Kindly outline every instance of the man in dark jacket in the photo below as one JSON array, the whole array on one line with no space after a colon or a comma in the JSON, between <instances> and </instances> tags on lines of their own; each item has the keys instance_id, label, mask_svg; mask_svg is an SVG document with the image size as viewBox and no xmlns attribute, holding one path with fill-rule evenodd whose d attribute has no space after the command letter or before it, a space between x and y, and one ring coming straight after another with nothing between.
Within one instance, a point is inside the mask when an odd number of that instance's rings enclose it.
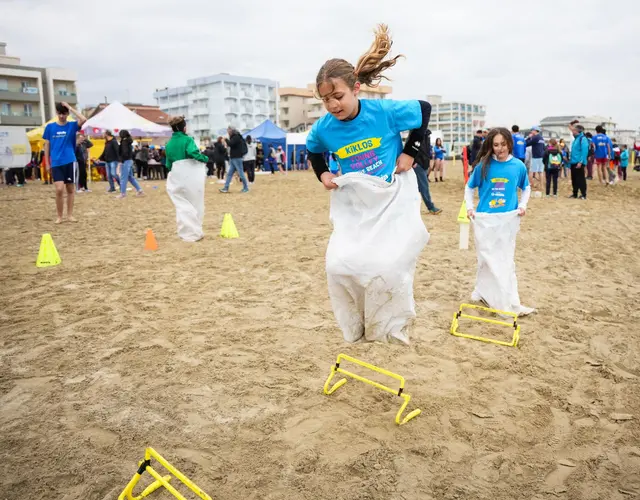
<instances>
[{"instance_id":1,"label":"man in dark jacket","mask_svg":"<svg viewBox=\"0 0 640 500\"><path fill-rule=\"evenodd\" d=\"M482 146L483 140L483 130L477 130L472 142L469 158L469 165L473 165Z\"/></svg>"},{"instance_id":2,"label":"man in dark jacket","mask_svg":"<svg viewBox=\"0 0 640 500\"><path fill-rule=\"evenodd\" d=\"M205 149L204 153L209 159L207 163L207 177L213 177L214 173L215 151L214 144L209 144Z\"/></svg>"},{"instance_id":3,"label":"man in dark jacket","mask_svg":"<svg viewBox=\"0 0 640 500\"><path fill-rule=\"evenodd\" d=\"M82 191L90 192L87 183L87 171L88 149L92 147L93 143L81 132L78 132L76 139L76 148L75 153L78 166L78 181L77 192L84 192Z\"/></svg>"},{"instance_id":4,"label":"man in dark jacket","mask_svg":"<svg viewBox=\"0 0 640 500\"><path fill-rule=\"evenodd\" d=\"M442 211L441 209L437 208L431 199L427 171L429 167L431 156L431 148L430 139L431 131L427 129L425 139L421 145L420 145L418 153L415 158L415 162L414 171L416 175L418 183L418 188L424 202L430 214L435 215L439 215Z\"/></svg>"},{"instance_id":5,"label":"man in dark jacket","mask_svg":"<svg viewBox=\"0 0 640 500\"><path fill-rule=\"evenodd\" d=\"M117 166L120 161L119 154L119 145L113 134L110 130L104 132L105 145L104 150L99 159L106 163L106 167L107 179L109 183L109 188L108 192L116 192L114 181L115 179L119 186L120 182L117 175Z\"/></svg>"},{"instance_id":6,"label":"man in dark jacket","mask_svg":"<svg viewBox=\"0 0 640 500\"><path fill-rule=\"evenodd\" d=\"M249 191L248 184L244 173L243 164L243 157L247 151L247 146L243 138L235 128L229 127L228 129L229 139L227 143L229 147L230 165L227 175L224 187L219 191L223 193L228 193L229 186L234 173L237 172L243 184L243 188L241 192L245 193Z\"/></svg>"}]
</instances>

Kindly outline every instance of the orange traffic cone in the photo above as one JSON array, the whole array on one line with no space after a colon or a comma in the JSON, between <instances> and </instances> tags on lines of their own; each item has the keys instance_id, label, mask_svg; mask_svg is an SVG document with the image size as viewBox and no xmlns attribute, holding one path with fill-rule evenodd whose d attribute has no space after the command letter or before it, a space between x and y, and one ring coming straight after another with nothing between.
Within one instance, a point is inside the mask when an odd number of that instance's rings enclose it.
<instances>
[{"instance_id":1,"label":"orange traffic cone","mask_svg":"<svg viewBox=\"0 0 640 500\"><path fill-rule=\"evenodd\" d=\"M153 229L147 229L146 235L145 242L144 250L156 251L158 248L158 244L155 236L152 230Z\"/></svg>"}]
</instances>

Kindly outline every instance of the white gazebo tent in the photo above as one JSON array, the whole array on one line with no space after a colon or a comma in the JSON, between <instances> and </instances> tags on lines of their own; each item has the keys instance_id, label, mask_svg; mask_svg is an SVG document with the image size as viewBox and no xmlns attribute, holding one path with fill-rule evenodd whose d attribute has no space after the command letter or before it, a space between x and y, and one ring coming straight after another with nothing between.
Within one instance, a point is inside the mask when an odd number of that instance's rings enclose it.
<instances>
[{"instance_id":1,"label":"white gazebo tent","mask_svg":"<svg viewBox=\"0 0 640 500\"><path fill-rule=\"evenodd\" d=\"M124 129L129 131L130 134L135 137L161 137L170 136L172 132L170 127L157 124L146 119L132 111L117 101L112 103L93 117L86 121L82 128L83 131L89 135L100 135L107 130L111 130L115 134Z\"/></svg>"}]
</instances>

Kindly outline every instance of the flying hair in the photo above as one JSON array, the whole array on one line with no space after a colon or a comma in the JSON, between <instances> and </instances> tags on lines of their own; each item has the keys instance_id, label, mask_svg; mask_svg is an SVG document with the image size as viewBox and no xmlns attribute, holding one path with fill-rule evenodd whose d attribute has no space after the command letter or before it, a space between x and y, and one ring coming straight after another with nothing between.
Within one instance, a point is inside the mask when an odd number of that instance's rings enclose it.
<instances>
[{"instance_id":1,"label":"flying hair","mask_svg":"<svg viewBox=\"0 0 640 500\"><path fill-rule=\"evenodd\" d=\"M390 52L393 42L390 35L388 26L384 24L379 24L374 31L375 38L367 52L360 57L355 67L345 59L330 59L322 66L316 77L316 97L320 98L319 88L322 83L330 83L335 79L342 79L352 90L357 82L372 87L377 87L383 79L390 80L381 73L394 66L399 58L405 56L399 55L392 58L386 59Z\"/></svg>"}]
</instances>

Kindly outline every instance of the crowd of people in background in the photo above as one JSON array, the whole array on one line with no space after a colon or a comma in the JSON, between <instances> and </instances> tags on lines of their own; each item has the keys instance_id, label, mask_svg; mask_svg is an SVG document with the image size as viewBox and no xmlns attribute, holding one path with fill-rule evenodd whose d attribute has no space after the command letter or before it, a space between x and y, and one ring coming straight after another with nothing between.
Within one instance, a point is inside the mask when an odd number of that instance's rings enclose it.
<instances>
[{"instance_id":1,"label":"crowd of people in background","mask_svg":"<svg viewBox=\"0 0 640 500\"><path fill-rule=\"evenodd\" d=\"M513 156L525 163L529 174L529 179L533 192L542 195L557 197L557 188L559 179L571 178L572 190L571 198L586 199L587 182L594 179L593 170L595 165L598 183L608 186L627 180L627 171L630 161L629 145L619 145L614 137L610 139L604 126L598 125L595 129L596 135L586 131L579 121L575 120L567 125L574 139L569 147L562 138L552 138L546 141L542 135L542 127L534 125L525 138L517 125L512 126ZM474 164L488 131L488 129L477 131L472 143L466 148L470 165ZM635 170L640 171L640 141L636 141L633 146L635 153Z\"/></svg>"},{"instance_id":2,"label":"crowd of people in background","mask_svg":"<svg viewBox=\"0 0 640 500\"><path fill-rule=\"evenodd\" d=\"M535 196L557 197L559 180L570 178L572 183L572 198L586 198L587 182L594 179L594 170L599 183L609 186L627 180L630 157L629 146L617 143L615 138L609 138L603 125L595 128L596 135L586 131L575 121L568 125L574 138L570 147L562 138L545 140L540 126L532 126L525 138L517 125L512 126L513 156L525 163L529 174L529 180ZM90 159L89 151L93 144L80 130L76 135L75 151L76 165L89 165L89 172L95 171L98 177L109 184L107 192L112 193L119 191L117 198L124 198L129 183L139 196L145 195L138 180L166 180L168 172L165 147L134 141L126 130L121 130L117 137L110 131L104 132L105 148L98 159ZM287 174L287 170L309 170L309 162L305 148L292 151L288 162L283 146L253 140L250 135L243 139L239 132L230 128L228 138L221 136L201 150L208 159L206 165L208 178L217 178L225 186L219 191L226 193L234 176L243 184L244 193L255 181L256 172ZM430 155L426 165L419 165L423 170L416 170L420 192L430 213L438 215L441 211L431 200L428 183L445 181L445 159L448 154L441 139L437 138L429 147ZM53 184L50 171L45 168L44 150L32 154L31 162L24 168L6 169L0 177L0 182L8 185L23 186L27 180L40 180L45 184ZM485 129L477 131L466 151L471 169L490 130ZM87 168L74 169L74 185L77 193L89 192ZM340 164L334 153L326 152L326 163L338 173ZM640 141L632 145L635 152L635 170L640 171Z\"/></svg>"}]
</instances>

